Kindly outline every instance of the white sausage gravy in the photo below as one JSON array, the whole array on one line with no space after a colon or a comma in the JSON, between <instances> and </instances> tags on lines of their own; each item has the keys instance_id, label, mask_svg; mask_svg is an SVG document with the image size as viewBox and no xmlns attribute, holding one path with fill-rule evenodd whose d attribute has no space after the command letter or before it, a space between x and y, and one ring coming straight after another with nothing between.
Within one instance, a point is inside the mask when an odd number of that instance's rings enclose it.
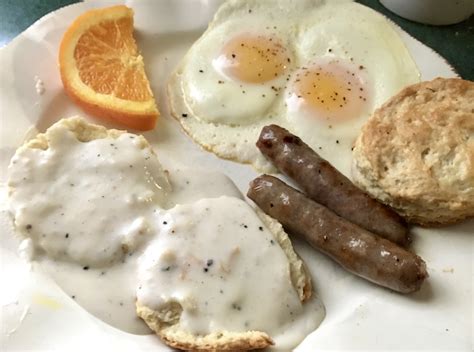
<instances>
[{"instance_id":1,"label":"white sausage gravy","mask_svg":"<svg viewBox=\"0 0 474 352\"><path fill-rule=\"evenodd\" d=\"M314 297L303 306L291 282L288 259L272 234L250 206L241 199L241 193L224 174L194 170L170 170L168 177L149 146L143 147L135 134L125 133L115 138L109 137L82 142L66 127L56 123L48 132L48 149L20 148L12 159L9 169L10 204L16 227L25 239L20 248L32 262L33 267L46 271L71 298L100 319L122 330L137 334L146 334L150 331L135 314L135 302L158 311L171 302L177 302L182 307L180 328L191 333L202 334L218 331L239 331L258 330L268 333L274 340L278 349L292 348L319 325L324 316L324 309L320 301Z\"/></svg>"}]
</instances>

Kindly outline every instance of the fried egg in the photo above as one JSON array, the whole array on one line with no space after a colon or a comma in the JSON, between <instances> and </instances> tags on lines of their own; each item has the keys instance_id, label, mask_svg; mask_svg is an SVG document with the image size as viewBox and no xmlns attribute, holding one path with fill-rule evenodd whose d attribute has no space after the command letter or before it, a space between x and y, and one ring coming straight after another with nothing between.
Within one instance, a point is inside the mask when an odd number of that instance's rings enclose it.
<instances>
[{"instance_id":1,"label":"fried egg","mask_svg":"<svg viewBox=\"0 0 474 352\"><path fill-rule=\"evenodd\" d=\"M283 33L289 27L269 22L265 23L256 22L254 17L246 20L226 22L211 31L201 41L197 43L191 59L192 63L183 65L182 75L183 79L181 87L187 105L194 117L203 122L230 125L241 125L252 124L257 119L264 116L273 104L276 97L276 90L282 88L286 82L287 74L292 68L293 55L291 51L290 43Z\"/></svg>"},{"instance_id":2,"label":"fried egg","mask_svg":"<svg viewBox=\"0 0 474 352\"><path fill-rule=\"evenodd\" d=\"M299 136L346 175L350 174L350 149L363 124L375 109L405 86L419 81L419 72L407 49L391 24L381 15L362 5L346 0L327 1L305 0L292 2L284 1L269 2L234 0L225 3L218 11L208 29L187 53L170 79L168 90L171 112L179 121L184 129L197 143L221 157L251 164L261 171L271 171L272 167L255 146L261 127L271 123L281 125Z\"/></svg>"}]
</instances>

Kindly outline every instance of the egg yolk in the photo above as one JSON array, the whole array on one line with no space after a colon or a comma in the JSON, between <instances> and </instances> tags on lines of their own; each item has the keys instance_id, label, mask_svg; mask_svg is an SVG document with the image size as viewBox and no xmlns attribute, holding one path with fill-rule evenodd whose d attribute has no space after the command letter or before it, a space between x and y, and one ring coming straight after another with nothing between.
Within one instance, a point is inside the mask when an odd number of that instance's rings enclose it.
<instances>
[{"instance_id":1,"label":"egg yolk","mask_svg":"<svg viewBox=\"0 0 474 352\"><path fill-rule=\"evenodd\" d=\"M216 61L218 68L227 76L233 79L247 83L262 83L272 80L281 75L286 69L291 60L288 55L287 50L277 38L269 36L245 34L235 37L226 43Z\"/></svg>"},{"instance_id":2,"label":"egg yolk","mask_svg":"<svg viewBox=\"0 0 474 352\"><path fill-rule=\"evenodd\" d=\"M299 104L303 104L315 116L319 118L324 118L328 120L344 120L357 117L367 108L368 94L362 66L356 67L354 65L348 66L335 61L330 62L298 70L292 84L292 92L293 98L296 98Z\"/></svg>"}]
</instances>

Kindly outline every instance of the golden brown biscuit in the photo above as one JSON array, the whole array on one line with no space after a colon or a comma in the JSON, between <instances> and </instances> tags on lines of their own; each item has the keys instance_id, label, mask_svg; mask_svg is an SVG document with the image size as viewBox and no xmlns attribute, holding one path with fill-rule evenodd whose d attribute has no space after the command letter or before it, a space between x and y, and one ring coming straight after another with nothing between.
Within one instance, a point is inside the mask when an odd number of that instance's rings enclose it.
<instances>
[{"instance_id":1,"label":"golden brown biscuit","mask_svg":"<svg viewBox=\"0 0 474 352\"><path fill-rule=\"evenodd\" d=\"M258 331L234 332L217 332L199 336L181 330L179 326L179 318L181 311L176 307L172 307L167 311L156 311L141 305L137 305L137 313L147 324L167 345L181 350L192 351L241 351L259 349L273 345L273 341L266 333Z\"/></svg>"},{"instance_id":2,"label":"golden brown biscuit","mask_svg":"<svg viewBox=\"0 0 474 352\"><path fill-rule=\"evenodd\" d=\"M410 222L425 225L439 225L452 223L465 218L474 216L474 82L458 79L438 78L432 81L424 82L407 87L379 108L366 123L354 146L352 171L354 180L358 185L374 197L394 208Z\"/></svg>"}]
</instances>

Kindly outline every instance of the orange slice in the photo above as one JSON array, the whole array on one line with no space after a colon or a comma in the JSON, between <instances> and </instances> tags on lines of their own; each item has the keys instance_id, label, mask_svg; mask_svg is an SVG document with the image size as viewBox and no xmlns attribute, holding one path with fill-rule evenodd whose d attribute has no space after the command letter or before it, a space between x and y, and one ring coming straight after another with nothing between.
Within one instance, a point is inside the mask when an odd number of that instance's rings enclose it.
<instances>
[{"instance_id":1,"label":"orange slice","mask_svg":"<svg viewBox=\"0 0 474 352\"><path fill-rule=\"evenodd\" d=\"M159 115L149 83L145 73L143 59L138 50L133 34L133 10L122 5L99 9L90 10L77 18L66 31L60 44L59 57L60 74L65 90L72 99L87 112L95 116L108 119L137 130L146 130L153 129Z\"/></svg>"}]
</instances>

